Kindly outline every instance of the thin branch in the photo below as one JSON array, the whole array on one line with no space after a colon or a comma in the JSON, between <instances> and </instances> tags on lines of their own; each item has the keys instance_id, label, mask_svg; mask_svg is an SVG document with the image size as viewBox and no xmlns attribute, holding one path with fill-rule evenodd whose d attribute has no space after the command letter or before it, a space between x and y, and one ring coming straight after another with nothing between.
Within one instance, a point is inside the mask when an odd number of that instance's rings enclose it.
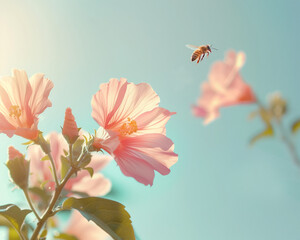
<instances>
[{"instance_id":1,"label":"thin branch","mask_svg":"<svg viewBox=\"0 0 300 240\"><path fill-rule=\"evenodd\" d=\"M28 189L22 189L29 205L34 214L38 220L39 221L41 220L38 214L33 205L30 197L28 193Z\"/></svg>"},{"instance_id":2,"label":"thin branch","mask_svg":"<svg viewBox=\"0 0 300 240\"><path fill-rule=\"evenodd\" d=\"M43 226L49 217L53 216L53 215L55 211L53 213L53 209L60 196L61 193L65 185L71 176L78 171L77 167L72 165L65 177L60 184L58 184L56 188L53 196L47 209L37 224L37 226L32 235L31 240L36 240ZM84 153L82 152L77 162L77 165L83 159L88 152L89 151L84 151Z\"/></svg>"},{"instance_id":3,"label":"thin branch","mask_svg":"<svg viewBox=\"0 0 300 240\"><path fill-rule=\"evenodd\" d=\"M57 187L58 185L59 187L59 181L58 179L56 170L53 158L52 159L51 151L50 153L46 153L49 157L52 168L55 181Z\"/></svg>"},{"instance_id":4,"label":"thin branch","mask_svg":"<svg viewBox=\"0 0 300 240\"><path fill-rule=\"evenodd\" d=\"M285 130L280 120L277 121L277 122L281 136L282 141L284 142L290 152L290 153L295 164L300 168L300 160L297 154L297 152L295 146L291 140L287 135L285 132Z\"/></svg>"}]
</instances>

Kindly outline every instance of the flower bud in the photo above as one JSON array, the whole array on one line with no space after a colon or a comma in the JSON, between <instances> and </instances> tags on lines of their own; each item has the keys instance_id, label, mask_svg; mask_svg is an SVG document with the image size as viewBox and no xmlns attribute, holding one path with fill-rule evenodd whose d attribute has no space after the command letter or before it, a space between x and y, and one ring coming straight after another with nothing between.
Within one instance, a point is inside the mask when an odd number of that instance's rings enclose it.
<instances>
[{"instance_id":1,"label":"flower bud","mask_svg":"<svg viewBox=\"0 0 300 240\"><path fill-rule=\"evenodd\" d=\"M74 116L73 116L71 108L67 108L65 113L65 117L62 133L68 142L72 144L76 141L79 136L79 130L76 123Z\"/></svg>"},{"instance_id":2,"label":"flower bud","mask_svg":"<svg viewBox=\"0 0 300 240\"><path fill-rule=\"evenodd\" d=\"M282 119L280 118L286 113L287 109L287 104L285 99L283 99L280 93L276 92L271 95L269 99L269 109L272 116L278 119Z\"/></svg>"},{"instance_id":3,"label":"flower bud","mask_svg":"<svg viewBox=\"0 0 300 240\"><path fill-rule=\"evenodd\" d=\"M6 164L10 172L10 175L14 183L22 189L26 189L28 186L29 166L29 161L25 160L24 155L23 155L17 150L14 147L10 146L8 152L9 150L9 159Z\"/></svg>"}]
</instances>

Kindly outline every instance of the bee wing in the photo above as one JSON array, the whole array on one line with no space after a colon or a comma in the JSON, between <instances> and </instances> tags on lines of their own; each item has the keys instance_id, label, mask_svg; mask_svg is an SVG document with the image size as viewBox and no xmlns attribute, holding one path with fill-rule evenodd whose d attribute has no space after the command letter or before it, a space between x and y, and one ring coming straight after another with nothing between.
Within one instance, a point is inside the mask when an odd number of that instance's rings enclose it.
<instances>
[{"instance_id":1,"label":"bee wing","mask_svg":"<svg viewBox=\"0 0 300 240\"><path fill-rule=\"evenodd\" d=\"M200 47L197 46L188 44L187 46L186 44L186 47L191 49L194 50L198 49Z\"/></svg>"}]
</instances>

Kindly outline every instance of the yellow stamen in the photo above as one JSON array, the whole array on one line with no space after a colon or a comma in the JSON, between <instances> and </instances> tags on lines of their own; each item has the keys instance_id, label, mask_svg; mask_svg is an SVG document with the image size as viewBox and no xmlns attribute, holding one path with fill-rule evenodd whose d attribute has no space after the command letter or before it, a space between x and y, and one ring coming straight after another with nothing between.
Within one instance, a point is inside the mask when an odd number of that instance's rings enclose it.
<instances>
[{"instance_id":1,"label":"yellow stamen","mask_svg":"<svg viewBox=\"0 0 300 240\"><path fill-rule=\"evenodd\" d=\"M22 112L19 106L17 105L12 105L11 107L10 105L9 114L10 117L18 119L20 117Z\"/></svg>"},{"instance_id":2,"label":"yellow stamen","mask_svg":"<svg viewBox=\"0 0 300 240\"><path fill-rule=\"evenodd\" d=\"M130 135L135 132L137 132L138 129L137 124L135 120L130 120L132 119L128 118L128 123L124 123L119 130L120 134L124 136L126 135Z\"/></svg>"}]
</instances>

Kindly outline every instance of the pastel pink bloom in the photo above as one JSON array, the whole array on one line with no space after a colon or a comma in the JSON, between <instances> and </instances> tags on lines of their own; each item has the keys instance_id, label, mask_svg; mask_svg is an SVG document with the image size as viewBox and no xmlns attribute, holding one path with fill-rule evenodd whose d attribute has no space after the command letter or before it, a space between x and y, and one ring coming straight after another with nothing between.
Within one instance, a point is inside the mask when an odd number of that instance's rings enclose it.
<instances>
[{"instance_id":1,"label":"pastel pink bloom","mask_svg":"<svg viewBox=\"0 0 300 240\"><path fill-rule=\"evenodd\" d=\"M62 134L68 138L70 143L74 143L77 139L79 136L79 130L77 126L77 124L75 120L75 117L73 116L71 108L67 108L65 112L65 117L64 124L62 130Z\"/></svg>"},{"instance_id":2,"label":"pastel pink bloom","mask_svg":"<svg viewBox=\"0 0 300 240\"><path fill-rule=\"evenodd\" d=\"M82 216L77 210L73 211L71 215L71 219L65 231L66 233L76 237L80 240L112 240L112 238L103 230L99 227L93 222L88 220Z\"/></svg>"},{"instance_id":3,"label":"pastel pink bloom","mask_svg":"<svg viewBox=\"0 0 300 240\"><path fill-rule=\"evenodd\" d=\"M198 100L197 105L193 107L193 112L195 116L201 117L205 119L204 123L207 124L216 119L219 115L219 108L229 106L240 104L254 103L256 99L251 87L244 82L239 72L245 62L245 55L242 51L236 54L234 51L229 51L226 56L224 61L222 63L221 61L214 63L209 74L208 81L203 83L201 87L202 89L202 94Z\"/></svg>"},{"instance_id":4,"label":"pastel pink bloom","mask_svg":"<svg viewBox=\"0 0 300 240\"><path fill-rule=\"evenodd\" d=\"M108 152L113 155L121 170L126 176L133 177L138 181L146 185L153 185L154 174L154 170L166 176L170 171L170 167L177 162L178 155L174 153L174 145L172 141L166 137L166 131L165 126L167 122L174 113L158 106L160 101L159 97L149 85L145 83L136 84L128 83L126 79L122 78L120 80L116 79L112 79L107 83L100 85L100 90L92 97L92 115L96 122L103 128L102 131L111 136L118 135L117 147Z\"/></svg>"},{"instance_id":5,"label":"pastel pink bloom","mask_svg":"<svg viewBox=\"0 0 300 240\"><path fill-rule=\"evenodd\" d=\"M54 85L49 79L44 78L44 74L39 73L32 76L29 80L25 71L14 69L11 77L2 77L0 81L0 133L4 133L11 137L15 134L28 139L35 139L38 135L38 131L37 127L38 123L38 116L48 107L53 106L48 98L50 92Z\"/></svg>"},{"instance_id":6,"label":"pastel pink bloom","mask_svg":"<svg viewBox=\"0 0 300 240\"><path fill-rule=\"evenodd\" d=\"M111 182L100 173L98 171L102 170L111 159L111 157L106 155L94 154L92 157L91 163L88 166L93 168L95 172L92 179L87 171L83 171L78 172L77 177L71 178L69 180L65 186L65 189L75 191L84 192L90 195L97 196L102 196L106 194L110 191L111 187ZM47 187L53 190L55 184L50 169L50 161L40 161L45 155L44 153L38 145L33 145L28 148L28 157L31 161L30 160L31 167L30 165L31 174L30 181L32 186L39 186L48 180ZM60 134L53 132L46 137L50 142L51 153L57 170L58 176L60 179L61 163L61 156L64 155L64 150L68 151L69 147L67 142L61 133Z\"/></svg>"}]
</instances>

